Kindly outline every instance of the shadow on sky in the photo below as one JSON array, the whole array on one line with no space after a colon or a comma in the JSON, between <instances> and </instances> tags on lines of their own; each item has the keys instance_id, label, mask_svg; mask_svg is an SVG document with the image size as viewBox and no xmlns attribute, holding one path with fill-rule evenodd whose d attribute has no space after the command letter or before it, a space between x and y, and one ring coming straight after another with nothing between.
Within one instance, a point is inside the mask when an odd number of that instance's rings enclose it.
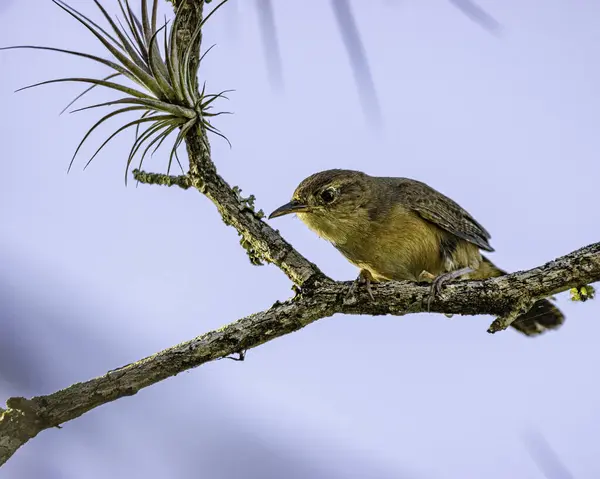
<instances>
[{"instance_id":1,"label":"shadow on sky","mask_svg":"<svg viewBox=\"0 0 600 479\"><path fill-rule=\"evenodd\" d=\"M128 401L118 402L92 412L59 430L44 431L15 455L7 465L12 479L85 477L89 479L106 477L120 456L111 451L116 448L124 451L129 467L133 464L131 457L151 457L169 470L174 471L177 478L197 477L197 471L201 468L204 477L216 479L250 478L329 479L352 477L366 477L377 479L407 477L416 478L414 474L399 476L397 471L387 471L374 461L348 454L343 465L336 461L317 461L305 453L310 447L298 447L298 439L291 437L287 441L265 440L269 435L266 426L250 428L238 425L228 412L232 399L222 400L212 384L209 394L203 394L193 414L184 410L168 411L167 418L158 428L161 438L145 444L142 436L156 433L148 424L148 415L170 401L161 394L138 395ZM122 331L99 334L81 318L73 317L76 310L97 314L95 304L73 305L78 296L77 286L67 284L59 277L47 271L40 271L5 251L0 263L7 265L0 277L0 322L3 332L0 336L0 391L5 400L10 395L33 395L47 393L78 380L84 380L81 371L106 367L109 352L118 349L124 352L129 342L140 339L124 337ZM42 293L53 283L52 291L63 291L65 296L49 298ZM86 451L94 464L85 464L78 449ZM209 388L205 381L198 381L199 388ZM146 472L144 478L162 477ZM210 411L209 418L204 414L195 411ZM80 456L74 465L71 456ZM132 440L123 439L121 435L130 436ZM106 462L107 469L97 466Z\"/></svg>"},{"instance_id":2,"label":"shadow on sky","mask_svg":"<svg viewBox=\"0 0 600 479\"><path fill-rule=\"evenodd\" d=\"M331 6L335 16L338 29L349 58L352 71L357 87L362 108L368 123L376 129L382 126L382 113L366 50L363 43L356 17L353 12L350 0L331 0ZM283 69L275 19L273 0L256 0L256 7L258 12L265 51L267 67L272 86L277 90L281 90L283 86ZM491 33L498 33L501 28L500 23L491 15L476 3L470 0L449 0L451 4L472 21ZM402 11L397 11L396 15L401 15Z\"/></svg>"}]
</instances>

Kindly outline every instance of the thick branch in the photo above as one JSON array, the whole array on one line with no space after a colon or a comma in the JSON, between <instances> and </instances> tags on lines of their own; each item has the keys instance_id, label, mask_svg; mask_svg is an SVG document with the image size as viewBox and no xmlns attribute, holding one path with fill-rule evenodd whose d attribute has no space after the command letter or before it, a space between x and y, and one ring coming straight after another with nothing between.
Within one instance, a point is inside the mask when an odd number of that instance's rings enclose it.
<instances>
[{"instance_id":1,"label":"thick branch","mask_svg":"<svg viewBox=\"0 0 600 479\"><path fill-rule=\"evenodd\" d=\"M131 364L109 372L104 376L76 384L50 395L30 398L12 398L7 401L8 408L0 418L0 464L5 463L18 448L41 431L74 419L92 409L122 397L136 394L139 390L184 371L214 360L251 349L276 338L298 330L319 319L338 313L378 315L386 314L401 315L426 311L430 287L407 282L391 282L373 286L374 302L363 290L353 302L346 299L350 282L335 282L325 279L305 286L297 296L283 303L277 302L270 308ZM484 314L503 315L508 313L524 294L533 299L545 297L582 285L600 280L600 243L596 243L534 269L484 281L464 281L447 284L441 297L432 302L430 311L470 315Z\"/></svg>"},{"instance_id":2,"label":"thick branch","mask_svg":"<svg viewBox=\"0 0 600 479\"><path fill-rule=\"evenodd\" d=\"M217 172L202 139L203 133L194 132L186 138L188 152L190 159L190 176L193 184L199 191L203 193L215 204L225 223L234 227L246 242L249 252L277 266L296 284L301 286L318 279L324 280L325 277L318 267L306 259L299 253L273 229L255 212L242 201L239 196Z\"/></svg>"},{"instance_id":3,"label":"thick branch","mask_svg":"<svg viewBox=\"0 0 600 479\"><path fill-rule=\"evenodd\" d=\"M572 288L600 281L600 243L594 243L536 268L484 281L459 281L446 284L442 292L442 297L432 302L430 311L449 314L474 315L488 314L496 316L501 316L510 313L525 295L533 301L554 295ZM375 285L372 288L375 299L374 303L367 302L368 295L363 291L360 301L353 305L344 305L341 312L351 314L367 314L374 315L388 314L397 315L424 311L423 303L426 299L423 295L428 294L429 289L409 282L388 282ZM414 298L411 303L407 302L409 298Z\"/></svg>"},{"instance_id":4,"label":"thick branch","mask_svg":"<svg viewBox=\"0 0 600 479\"><path fill-rule=\"evenodd\" d=\"M54 427L78 417L90 410L119 398L136 394L141 389L204 363L246 351L281 336L298 330L319 319L338 313L379 315L384 314L400 315L426 311L430 287L406 282L380 284L373 288L373 302L363 291L351 300L347 299L348 283L333 281L323 275L317 267L301 255L261 218L259 213L219 176L210 157L210 149L205 130L188 132L186 142L190 163L189 175L174 177L137 172L137 179L144 182L193 187L208 197L216 206L226 223L233 226L243 238L243 244L255 260L263 259L278 266L300 287L297 296L283 303L277 302L270 308L131 364L109 372L104 376L76 384L50 395L30 398L9 398L6 410L0 410L0 465L5 463L19 447L43 430ZM600 280L600 242L535 269L481 282L462 282L446 285L442 296L432 303L430 311L460 314L491 314L510 318L516 306L523 307L523 296L531 301L582 285ZM183 18L176 33L183 47L202 18L202 0L180 0L175 3L178 15ZM194 49L193 66L198 64L200 39Z\"/></svg>"}]
</instances>

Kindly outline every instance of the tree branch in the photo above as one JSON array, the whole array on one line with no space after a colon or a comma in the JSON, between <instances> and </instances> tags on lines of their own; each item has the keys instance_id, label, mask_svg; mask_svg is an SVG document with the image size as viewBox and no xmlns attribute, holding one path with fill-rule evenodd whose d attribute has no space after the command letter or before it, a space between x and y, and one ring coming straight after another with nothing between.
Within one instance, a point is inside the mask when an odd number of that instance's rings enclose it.
<instances>
[{"instance_id":1,"label":"tree branch","mask_svg":"<svg viewBox=\"0 0 600 479\"><path fill-rule=\"evenodd\" d=\"M168 186L178 186L183 189L188 189L192 186L190 179L187 175L182 175L176 176L157 173L152 173L135 169L131 172L135 180L144 184L150 184Z\"/></svg>"},{"instance_id":2,"label":"tree branch","mask_svg":"<svg viewBox=\"0 0 600 479\"><path fill-rule=\"evenodd\" d=\"M234 190L218 173L210 155L210 145L205 130L194 128L185 136L190 168L188 174L191 184L214 203L226 224L234 227L242 238L241 244L247 251L253 264L260 264L264 260L277 266L297 285L301 286L324 276L317 266L310 262L299 253L273 229L262 220L262 215L255 212L252 206L239 195L239 191ZM179 25L178 37L182 39L182 49L186 48L193 31L202 19L204 2L195 0L174 1L177 16L185 15ZM198 45L194 47L194 52L200 52L201 36L199 36Z\"/></svg>"},{"instance_id":3,"label":"tree branch","mask_svg":"<svg viewBox=\"0 0 600 479\"><path fill-rule=\"evenodd\" d=\"M30 398L10 398L7 402L8 409L0 415L0 465L5 463L19 447L45 429L59 426L97 407L125 396L130 396L153 384L205 363L244 352L274 339L301 329L315 321L338 313L369 315L402 315L427 311L427 300L430 292L429 285L421 285L409 282L390 282L373 285L374 302L364 290L350 300L346 298L351 282L337 282L324 278L302 288L295 297L282 303L277 302L266 310L246 317L191 340L107 373L103 376L82 383L78 383L56 393ZM440 297L432 302L430 311L468 315L490 314L503 316L509 314L524 294L532 300L543 298L575 287L600 280L600 243L595 243L537 268L483 281L461 281L447 284Z\"/></svg>"},{"instance_id":4,"label":"tree branch","mask_svg":"<svg viewBox=\"0 0 600 479\"><path fill-rule=\"evenodd\" d=\"M189 131L186 137L186 146L189 157L189 171L187 175L175 177L138 171L133 174L138 181L152 184L177 185L183 188L194 187L214 203L225 222L236 229L253 263L260 264L263 260L278 266L297 286L295 297L196 338L112 371L100 377L74 385L54 393L29 399L18 397L8 399L6 410L0 410L0 465L5 463L19 447L45 429L57 427L97 407L122 397L136 394L139 390L194 367L238 353L242 360L246 351L281 336L298 330L317 320L337 314L401 315L426 311L430 290L428 286L405 282L389 282L373 286L374 301L362 290L348 299L349 282L335 282L299 253L262 219L262 212L254 210L253 197L242 198L239 188L232 188L219 176L210 156L210 145L200 122L198 127ZM576 287L600 280L600 243L596 243L535 269L483 281L456 282L446 285L441 296L432 302L430 311L467 315L492 314L502 318L490 328L492 332L506 328L517 311L521 311L530 302ZM181 0L174 2L181 20L176 33L185 49L202 17L203 2L196 0ZM192 63L197 69L201 38L197 38Z\"/></svg>"}]
</instances>

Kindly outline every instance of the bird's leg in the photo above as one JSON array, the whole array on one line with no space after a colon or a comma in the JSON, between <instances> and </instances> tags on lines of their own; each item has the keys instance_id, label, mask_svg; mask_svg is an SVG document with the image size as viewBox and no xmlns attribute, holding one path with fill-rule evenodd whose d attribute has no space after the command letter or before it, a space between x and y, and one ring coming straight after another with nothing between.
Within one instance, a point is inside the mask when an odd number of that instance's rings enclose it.
<instances>
[{"instance_id":1,"label":"bird's leg","mask_svg":"<svg viewBox=\"0 0 600 479\"><path fill-rule=\"evenodd\" d=\"M424 282L433 283L436 279L437 277L433 274L428 271L424 270L420 273L420 274L418 278L418 282ZM429 311L432 298L431 294L428 300L427 307L427 311ZM450 318L454 315L450 314L445 314L446 317Z\"/></svg>"},{"instance_id":2,"label":"bird's leg","mask_svg":"<svg viewBox=\"0 0 600 479\"><path fill-rule=\"evenodd\" d=\"M346 298L353 296L356 292L359 286L366 285L366 289L372 301L374 301L374 297L372 292L371 283L373 279L371 274L368 270L362 269L361 270L358 276L351 286L347 295Z\"/></svg>"},{"instance_id":3,"label":"bird's leg","mask_svg":"<svg viewBox=\"0 0 600 479\"><path fill-rule=\"evenodd\" d=\"M467 267L461 269L445 273L438 276L433 280L432 288L432 292L437 296L441 291L442 286L447 282L458 278L466 274L474 272L473 268Z\"/></svg>"},{"instance_id":4,"label":"bird's leg","mask_svg":"<svg viewBox=\"0 0 600 479\"><path fill-rule=\"evenodd\" d=\"M454 280L464 275L475 271L471 268L467 267L457 270L441 274L433 279L431 287L431 291L428 299L427 306L429 312L431 303L436 296L440 294L442 286L447 282ZM422 272L420 277L426 277L430 278L431 274L426 271ZM446 315L447 317L451 317L453 315Z\"/></svg>"}]
</instances>

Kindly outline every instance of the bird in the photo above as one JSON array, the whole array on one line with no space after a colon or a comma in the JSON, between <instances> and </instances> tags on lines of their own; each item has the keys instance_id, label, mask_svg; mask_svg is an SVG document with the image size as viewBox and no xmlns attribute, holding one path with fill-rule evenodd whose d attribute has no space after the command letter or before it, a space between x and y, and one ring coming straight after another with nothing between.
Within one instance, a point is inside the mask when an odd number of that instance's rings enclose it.
<instances>
[{"instance_id":1,"label":"bird","mask_svg":"<svg viewBox=\"0 0 600 479\"><path fill-rule=\"evenodd\" d=\"M481 251L493 252L488 231L456 202L421 181L400 177L375 177L360 171L341 169L331 169L313 174L303 180L293 193L291 201L276 209L269 215L269 219L295 213L300 220L320 237L330 242L346 259L361 270L353 286L365 283L372 300L371 283L400 280L432 283L432 296L439 294L445 282L457 279L481 280L505 275L508 273L494 265ZM564 322L564 314L548 299L541 299L526 313L518 317L510 326L527 336L536 336L547 331L559 328Z\"/></svg>"}]
</instances>

